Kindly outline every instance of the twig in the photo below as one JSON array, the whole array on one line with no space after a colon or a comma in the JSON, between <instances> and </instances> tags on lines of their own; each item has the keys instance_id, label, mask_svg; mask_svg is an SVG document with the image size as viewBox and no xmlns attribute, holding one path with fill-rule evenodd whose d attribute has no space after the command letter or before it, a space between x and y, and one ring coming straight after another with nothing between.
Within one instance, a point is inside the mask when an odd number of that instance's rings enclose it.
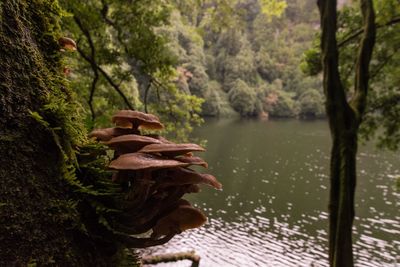
<instances>
[{"instance_id":1,"label":"twig","mask_svg":"<svg viewBox=\"0 0 400 267\"><path fill-rule=\"evenodd\" d=\"M170 254L154 255L146 256L142 257L142 263L145 264L154 264L172 262L183 260L188 260L192 261L192 267L194 267L199 266L200 258L200 256L196 255L194 251L189 251L191 252L171 253Z\"/></svg>"},{"instance_id":2,"label":"twig","mask_svg":"<svg viewBox=\"0 0 400 267\"><path fill-rule=\"evenodd\" d=\"M91 118L93 122L95 119L95 113L92 102L93 102L94 93L99 76L97 70L97 68L94 69L94 74L95 76L92 82L92 84L89 98L88 103L90 108L91 114Z\"/></svg>"},{"instance_id":3,"label":"twig","mask_svg":"<svg viewBox=\"0 0 400 267\"><path fill-rule=\"evenodd\" d=\"M147 105L148 93L151 87L153 81L152 79L154 78L150 78L150 79L146 88L144 98L144 102L145 112L148 113Z\"/></svg>"},{"instance_id":4,"label":"twig","mask_svg":"<svg viewBox=\"0 0 400 267\"><path fill-rule=\"evenodd\" d=\"M393 53L386 57L384 61L378 66L370 76L370 78L371 80L375 78L386 65L400 49L400 47L397 47Z\"/></svg>"},{"instance_id":5,"label":"twig","mask_svg":"<svg viewBox=\"0 0 400 267\"><path fill-rule=\"evenodd\" d=\"M338 43L338 48L339 48L345 45L349 42L351 41L362 34L364 31L364 29L361 29L355 32L351 35L345 39ZM390 26L395 24L400 23L400 17L396 18L395 18L388 22L382 25L377 24L376 27L376 29L382 28L386 26Z\"/></svg>"},{"instance_id":6,"label":"twig","mask_svg":"<svg viewBox=\"0 0 400 267\"><path fill-rule=\"evenodd\" d=\"M96 62L94 58L92 58L84 53L82 49L78 46L77 50L84 59L91 64L92 67L97 69L104 77L107 81L117 92L122 98L129 109L134 110L133 106L131 104L127 98L119 87L111 78ZM87 39L92 50L94 51L94 45L92 39L88 30L84 28L79 18L75 16L74 15L74 19L78 26L81 30Z\"/></svg>"}]
</instances>

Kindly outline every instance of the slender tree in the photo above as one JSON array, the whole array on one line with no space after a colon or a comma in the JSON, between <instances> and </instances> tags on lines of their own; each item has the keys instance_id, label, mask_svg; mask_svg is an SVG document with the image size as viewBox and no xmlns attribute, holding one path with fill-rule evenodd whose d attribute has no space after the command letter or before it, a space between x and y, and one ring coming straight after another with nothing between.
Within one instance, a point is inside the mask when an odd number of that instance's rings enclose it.
<instances>
[{"instance_id":1,"label":"slender tree","mask_svg":"<svg viewBox=\"0 0 400 267\"><path fill-rule=\"evenodd\" d=\"M347 95L339 73L338 46L336 38L337 22L337 0L318 0L322 31L321 42L323 73L323 83L326 100L326 108L332 139L330 170L329 233L329 258L330 266L341 267L353 266L352 237L352 228L354 217L354 199L356 184L356 168L357 138L360 124L366 109L369 77L369 66L375 42L375 15L372 0L360 0L363 22L363 36L360 41L355 72L355 83L351 97Z\"/></svg>"}]
</instances>

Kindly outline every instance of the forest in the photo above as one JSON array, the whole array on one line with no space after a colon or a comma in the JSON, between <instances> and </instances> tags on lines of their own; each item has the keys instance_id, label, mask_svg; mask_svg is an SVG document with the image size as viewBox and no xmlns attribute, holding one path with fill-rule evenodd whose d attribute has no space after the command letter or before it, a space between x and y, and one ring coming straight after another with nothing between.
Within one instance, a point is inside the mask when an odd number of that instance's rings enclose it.
<instances>
[{"instance_id":1,"label":"forest","mask_svg":"<svg viewBox=\"0 0 400 267\"><path fill-rule=\"evenodd\" d=\"M111 0L0 0L0 266L151 266L298 266L391 266L399 263L400 244L395 236L400 233L398 206L400 183L399 153L400 131L400 7L398 0L365 0L351 1L321 0Z\"/></svg>"}]
</instances>

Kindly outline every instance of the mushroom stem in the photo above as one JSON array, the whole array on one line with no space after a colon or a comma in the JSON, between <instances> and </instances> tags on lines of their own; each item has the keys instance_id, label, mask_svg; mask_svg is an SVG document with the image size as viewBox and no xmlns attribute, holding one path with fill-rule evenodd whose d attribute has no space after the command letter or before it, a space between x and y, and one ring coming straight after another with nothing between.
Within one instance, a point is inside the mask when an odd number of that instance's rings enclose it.
<instances>
[{"instance_id":1,"label":"mushroom stem","mask_svg":"<svg viewBox=\"0 0 400 267\"><path fill-rule=\"evenodd\" d=\"M145 175L140 179L134 179L133 185L128 194L127 199L130 203L128 207L130 209L140 210L147 199L151 188L154 183L155 182L147 178L145 173Z\"/></svg>"},{"instance_id":2,"label":"mushroom stem","mask_svg":"<svg viewBox=\"0 0 400 267\"><path fill-rule=\"evenodd\" d=\"M138 212L134 212L137 210L134 208L130 210L126 210L124 214L121 214L121 219L125 221L124 225L129 226L135 226L135 225L148 222L159 215L163 215L167 211L174 207L178 200L184 195L186 187L175 187L169 189L168 196L165 198L157 199L153 198L147 202L145 206ZM126 214L133 212L133 214Z\"/></svg>"},{"instance_id":3,"label":"mushroom stem","mask_svg":"<svg viewBox=\"0 0 400 267\"><path fill-rule=\"evenodd\" d=\"M153 209L152 213L144 218L140 218L134 222L137 224L131 226L127 226L120 223L114 223L113 226L116 230L128 234L137 234L144 233L148 231L153 228L159 219L165 216L171 212L179 206L186 205L190 206L190 204L187 200L179 199L177 201L168 205L164 205L164 207L155 210ZM150 205L148 205L149 209L155 204L153 203ZM147 205L145 210L148 210Z\"/></svg>"},{"instance_id":4,"label":"mushroom stem","mask_svg":"<svg viewBox=\"0 0 400 267\"><path fill-rule=\"evenodd\" d=\"M140 210L148 198L150 191L150 190L155 182L151 180L151 170L144 170L142 180L141 178L140 183L141 181L139 191L140 192L137 198L136 199L136 209Z\"/></svg>"}]
</instances>

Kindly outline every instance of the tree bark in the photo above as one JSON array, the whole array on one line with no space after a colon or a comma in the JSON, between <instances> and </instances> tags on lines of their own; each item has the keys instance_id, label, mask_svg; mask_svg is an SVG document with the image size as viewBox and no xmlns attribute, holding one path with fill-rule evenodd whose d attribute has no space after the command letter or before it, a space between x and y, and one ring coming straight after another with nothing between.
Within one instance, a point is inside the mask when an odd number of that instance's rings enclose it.
<instances>
[{"instance_id":1,"label":"tree bark","mask_svg":"<svg viewBox=\"0 0 400 267\"><path fill-rule=\"evenodd\" d=\"M324 78L323 85L326 98L326 108L332 140L330 171L329 227L329 260L330 266L341 267L353 267L352 238L352 229L354 217L354 202L356 183L356 167L357 139L358 131L365 109L367 98L369 75L369 65L375 40L375 21L372 0L361 0L361 5L364 27L364 35L361 41L356 68L354 95L353 99L349 102L342 84L339 72L338 49L336 34L337 13L335 0L318 0L318 6L320 11L322 32L321 41L322 58Z\"/></svg>"},{"instance_id":2,"label":"tree bark","mask_svg":"<svg viewBox=\"0 0 400 267\"><path fill-rule=\"evenodd\" d=\"M74 162L74 148L83 135L77 122L78 112L62 75L61 52L57 41L60 36L58 23L60 10L57 1L51 0L1 0L0 5L0 227L0 266L26 266L30 263L40 266L104 266L109 264L109 256L92 244L90 240L76 234L73 229L80 228L80 218L73 195L65 179Z\"/></svg>"}]
</instances>

